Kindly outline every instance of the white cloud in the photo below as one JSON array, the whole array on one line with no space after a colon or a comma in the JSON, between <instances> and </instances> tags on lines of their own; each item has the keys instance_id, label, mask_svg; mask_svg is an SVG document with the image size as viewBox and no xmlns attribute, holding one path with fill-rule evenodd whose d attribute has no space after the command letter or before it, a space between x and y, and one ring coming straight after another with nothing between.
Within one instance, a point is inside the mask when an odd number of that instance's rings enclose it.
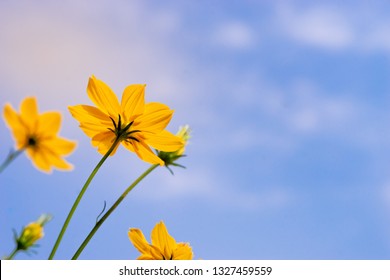
<instances>
[{"instance_id":1,"label":"white cloud","mask_svg":"<svg viewBox=\"0 0 390 280\"><path fill-rule=\"evenodd\" d=\"M376 24L371 26L366 32L364 40L362 40L362 44L361 45L363 49L370 51L383 51L390 52L390 37L388 36L390 33L390 22L386 21L379 22Z\"/></svg>"},{"instance_id":2,"label":"white cloud","mask_svg":"<svg viewBox=\"0 0 390 280\"><path fill-rule=\"evenodd\" d=\"M212 35L212 41L216 42L220 46L231 49L242 50L246 50L251 48L255 45L256 41L256 35L251 26L243 22L234 21L225 23L218 26Z\"/></svg>"},{"instance_id":3,"label":"white cloud","mask_svg":"<svg viewBox=\"0 0 390 280\"><path fill-rule=\"evenodd\" d=\"M175 176L170 176L169 171L165 170L155 175L156 179L155 188L159 188L157 193L154 189L145 189L137 195L144 197L141 199L158 200L163 200L176 199L184 197L207 197L214 196L216 189L217 181L209 170L207 170L200 168L191 168L191 170L183 170L174 167Z\"/></svg>"},{"instance_id":4,"label":"white cloud","mask_svg":"<svg viewBox=\"0 0 390 280\"><path fill-rule=\"evenodd\" d=\"M350 46L354 40L354 31L347 18L344 13L334 8L324 7L317 7L306 9L294 9L288 6L279 6L279 20L284 33L293 39L304 44L327 49L343 49Z\"/></svg>"},{"instance_id":5,"label":"white cloud","mask_svg":"<svg viewBox=\"0 0 390 280\"><path fill-rule=\"evenodd\" d=\"M282 187L264 188L259 185L259 189L250 191L246 186L233 185L229 180L224 177L217 178L213 171L213 167L209 165L207 169L192 167L191 170L177 171L174 176L169 176L164 172L160 173L157 178L153 188L143 188L141 192L135 193L140 199L154 202L159 201L181 201L184 199L193 199L200 198L206 203L216 205L221 208L225 208L234 209L242 211L259 211L276 210L286 207L295 201L294 196Z\"/></svg>"},{"instance_id":6,"label":"white cloud","mask_svg":"<svg viewBox=\"0 0 390 280\"><path fill-rule=\"evenodd\" d=\"M169 47L171 33L176 31L179 19L173 12L157 11L152 18L145 7L136 2L114 6L109 9L101 3L93 3L93 9L88 5L75 3L58 7L48 5L44 8L33 5L21 10L10 5L6 14L2 13L1 19L0 42L2 46L0 72L5 82L4 86L15 91L7 93L7 98L19 100L26 95L36 94L47 107L70 104L72 100L87 101L85 90L89 76L94 74L110 85L119 96L122 92L123 88L130 83L147 83L150 89L159 88L158 94L163 96L168 100L180 94L178 80L184 61L182 56ZM52 11L62 8L62 13L58 14ZM150 95L151 101L156 100L155 95ZM140 22L146 22L140 31ZM108 18L102 21L102 17Z\"/></svg>"},{"instance_id":7,"label":"white cloud","mask_svg":"<svg viewBox=\"0 0 390 280\"><path fill-rule=\"evenodd\" d=\"M390 53L390 40L388 35L390 31L390 22L387 17L386 11L387 7L381 7L381 5L368 5L358 2L352 7L348 5L333 5L329 3L326 5L315 3L305 6L295 6L290 3L281 2L275 6L276 10L276 20L274 28L275 32L281 32L284 36L301 44L317 48L334 51L337 50L349 50L356 51L361 53L382 52Z\"/></svg>"},{"instance_id":8,"label":"white cloud","mask_svg":"<svg viewBox=\"0 0 390 280\"><path fill-rule=\"evenodd\" d=\"M232 92L233 103L241 107L241 110L251 112L255 111L259 113L258 120L254 119L252 123L248 122L244 123L241 127L234 130L235 133L242 131L238 138L245 142L249 142L258 138L252 137L253 133L245 136L246 132L262 129L267 129L268 133L262 132L261 134L275 144L279 142L274 140L282 136L272 137L273 132L290 132L296 134L302 134L322 132L340 132L343 126L356 121L361 110L361 104L348 95L342 94L329 94L325 92L316 84L309 80L300 78L294 80L287 86L282 87L274 85L258 76L254 77L241 78L241 83L231 86ZM261 125L272 123L275 125L268 127ZM257 140L259 144L265 144L258 140ZM228 139L235 139L234 136Z\"/></svg>"},{"instance_id":9,"label":"white cloud","mask_svg":"<svg viewBox=\"0 0 390 280\"><path fill-rule=\"evenodd\" d=\"M266 191L259 190L255 193L234 191L222 193L226 196L221 198L223 205L228 205L233 209L240 209L248 211L266 211L279 210L289 206L295 200L293 195L282 188L276 187Z\"/></svg>"},{"instance_id":10,"label":"white cloud","mask_svg":"<svg viewBox=\"0 0 390 280\"><path fill-rule=\"evenodd\" d=\"M290 93L289 101L286 101L288 111L285 120L289 123L291 128L297 131L306 132L316 132L320 131L327 132L331 131L335 132L339 132L342 127L347 124L354 121L358 114L359 110L359 105L354 101L342 96L331 96L321 93L321 91L310 83L306 81L298 81L298 82Z\"/></svg>"}]
</instances>

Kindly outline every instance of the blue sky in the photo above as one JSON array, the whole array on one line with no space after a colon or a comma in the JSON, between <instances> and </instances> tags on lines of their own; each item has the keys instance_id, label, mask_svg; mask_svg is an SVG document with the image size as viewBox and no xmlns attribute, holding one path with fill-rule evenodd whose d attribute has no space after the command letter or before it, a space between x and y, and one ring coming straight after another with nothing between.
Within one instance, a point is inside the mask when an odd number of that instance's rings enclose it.
<instances>
[{"instance_id":1,"label":"blue sky","mask_svg":"<svg viewBox=\"0 0 390 280\"><path fill-rule=\"evenodd\" d=\"M180 125L189 124L194 133L182 162L186 169L175 169L174 177L164 168L157 169L132 192L97 233L82 254L80 259L134 259L139 255L128 239L127 230L131 227L141 228L147 237L156 223L163 220L176 241L189 241L197 258L208 259L390 259L390 75L389 3L363 1L65 1L55 4L50 1L0 1L0 106L8 102L17 107L25 96L36 96L41 111L55 110L62 111L63 123L60 135L78 141L78 148L68 159L76 168L71 172L54 172L49 175L37 171L23 154L0 175L0 255L6 255L13 249L12 228L19 229L43 213L51 213L55 218L47 225L37 253L30 256L20 253L18 259L47 259L68 211L87 177L101 157L67 111L67 105L92 104L86 93L88 78L92 74L105 82L120 96L127 84L146 83L146 100L165 103L176 111L168 129L175 133ZM121 147L117 153L104 164L85 195L56 255L57 259L69 259L90 230L105 201L110 206L129 184L149 166ZM4 159L15 143L3 121L0 125L0 158Z\"/></svg>"}]
</instances>

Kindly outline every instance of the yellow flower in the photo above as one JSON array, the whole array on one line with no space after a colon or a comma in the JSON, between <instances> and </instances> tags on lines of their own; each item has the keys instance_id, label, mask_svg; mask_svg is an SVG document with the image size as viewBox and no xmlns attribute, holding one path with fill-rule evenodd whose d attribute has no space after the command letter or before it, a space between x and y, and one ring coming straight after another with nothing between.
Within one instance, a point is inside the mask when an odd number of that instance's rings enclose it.
<instances>
[{"instance_id":1,"label":"yellow flower","mask_svg":"<svg viewBox=\"0 0 390 280\"><path fill-rule=\"evenodd\" d=\"M137 259L140 260L189 260L193 259L193 254L192 249L188 243L182 243L184 242L177 243L174 238L170 236L163 222L161 221L156 225L152 231L151 236L151 240L152 244L149 244L145 238L141 230L132 228L129 230L128 235L131 241L136 248L141 254Z\"/></svg>"},{"instance_id":2,"label":"yellow flower","mask_svg":"<svg viewBox=\"0 0 390 280\"><path fill-rule=\"evenodd\" d=\"M20 115L15 111L10 104L6 104L4 108L4 118L6 123L12 132L18 150L26 150L27 155L33 163L35 167L42 171L51 172L53 167L62 170L70 170L74 167L61 157L69 154L76 148L76 142L56 136L60 129L61 121L61 114L58 112L46 112L39 115L36 98L32 97L28 97L21 102L20 109Z\"/></svg>"},{"instance_id":3,"label":"yellow flower","mask_svg":"<svg viewBox=\"0 0 390 280\"><path fill-rule=\"evenodd\" d=\"M149 163L164 165L164 163L152 150L149 146L161 151L175 151L183 148L183 143L181 139L167 131L165 129L172 117L173 113L167 106L160 103L153 102L145 104L144 97L145 85L141 84L128 85L124 90L120 104L115 94L105 83L92 76L89 80L87 91L89 97L97 107L82 105L70 106L69 109L73 117L79 121L80 127L88 137L92 138L92 145L98 148L99 153L105 155L117 138L129 150L136 153L141 159ZM113 155L119 145L117 145L110 155Z\"/></svg>"}]
</instances>

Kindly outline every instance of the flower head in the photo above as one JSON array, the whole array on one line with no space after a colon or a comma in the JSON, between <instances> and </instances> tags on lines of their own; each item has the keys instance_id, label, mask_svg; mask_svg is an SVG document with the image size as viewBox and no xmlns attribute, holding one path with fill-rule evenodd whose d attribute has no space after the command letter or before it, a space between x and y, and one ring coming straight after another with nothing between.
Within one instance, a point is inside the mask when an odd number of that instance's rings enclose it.
<instances>
[{"instance_id":1,"label":"flower head","mask_svg":"<svg viewBox=\"0 0 390 280\"><path fill-rule=\"evenodd\" d=\"M61 121L61 114L58 112L46 112L39 115L36 98L32 97L28 97L21 102L20 109L20 114L15 111L10 104L6 104L4 108L4 118L6 123L12 132L18 150L26 150L27 155L39 170L47 172L51 172L53 167L61 170L70 170L74 167L62 158L62 157L71 153L76 148L76 142L56 136L60 129Z\"/></svg>"},{"instance_id":2,"label":"flower head","mask_svg":"<svg viewBox=\"0 0 390 280\"><path fill-rule=\"evenodd\" d=\"M92 138L92 145L96 147L101 154L105 155L115 141L119 139L125 148L137 154L139 158L149 163L164 165L164 163L152 150L150 146L158 150L169 151L174 151L183 148L183 141L178 137L172 134L165 129L172 117L173 113L167 106L160 103L153 102L145 104L144 97L145 85L141 84L128 85L124 90L120 104L115 94L105 83L91 76L87 88L88 96L97 107L86 105L82 105L70 106L69 109L73 117L79 121L80 127L88 137ZM114 155L117 145L110 155Z\"/></svg>"},{"instance_id":3,"label":"flower head","mask_svg":"<svg viewBox=\"0 0 390 280\"><path fill-rule=\"evenodd\" d=\"M163 222L161 221L156 225L152 231L151 236L151 244L148 243L141 230L133 228L129 229L128 235L131 241L136 248L141 254L137 259L142 260L189 260L193 259L193 254L192 249L188 243L182 243L184 242L177 243L173 237L169 234Z\"/></svg>"},{"instance_id":4,"label":"flower head","mask_svg":"<svg viewBox=\"0 0 390 280\"><path fill-rule=\"evenodd\" d=\"M17 245L17 250L27 250L34 245L39 239L43 238L44 234L43 229L44 224L48 222L51 218L51 216L49 215L43 215L35 222L33 222L24 227L19 237L15 237L15 238Z\"/></svg>"}]
</instances>

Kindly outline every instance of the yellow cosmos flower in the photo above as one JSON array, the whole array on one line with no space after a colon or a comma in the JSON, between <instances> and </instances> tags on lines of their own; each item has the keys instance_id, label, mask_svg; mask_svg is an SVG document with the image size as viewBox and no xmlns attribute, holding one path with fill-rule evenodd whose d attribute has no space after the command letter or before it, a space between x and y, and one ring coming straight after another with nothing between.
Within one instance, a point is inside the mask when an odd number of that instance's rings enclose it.
<instances>
[{"instance_id":1,"label":"yellow cosmos flower","mask_svg":"<svg viewBox=\"0 0 390 280\"><path fill-rule=\"evenodd\" d=\"M169 234L163 222L161 221L156 225L152 231L151 236L151 240L152 244L148 243L141 230L133 228L129 229L128 235L131 241L136 248L141 254L137 259L140 260L189 260L193 259L193 254L192 249L188 243L182 243L184 242L177 243L173 237Z\"/></svg>"},{"instance_id":2,"label":"yellow cosmos flower","mask_svg":"<svg viewBox=\"0 0 390 280\"><path fill-rule=\"evenodd\" d=\"M141 84L128 85L124 90L120 104L115 94L105 83L92 76L89 80L87 91L89 97L97 107L82 105L70 106L69 109L73 117L79 121L80 127L88 137L92 138L92 145L96 147L101 154L106 154L117 139L129 150L136 153L141 159L149 163L164 165L164 163L152 150L150 146L158 150L167 151L175 151L181 149L185 143L178 137L165 130L174 113L167 106L160 103L153 102L145 104L144 97L145 89L145 85ZM113 155L119 145L117 145L110 155Z\"/></svg>"},{"instance_id":3,"label":"yellow cosmos flower","mask_svg":"<svg viewBox=\"0 0 390 280\"><path fill-rule=\"evenodd\" d=\"M32 97L28 97L21 102L20 109L20 115L15 111L10 104L6 104L4 108L4 118L6 123L12 132L16 145L16 150L21 151L26 150L27 155L33 163L35 167L42 171L51 172L53 167L61 170L70 170L74 167L61 157L69 154L76 148L76 142L56 136L60 129L61 121L61 114L58 112L46 112L39 115L36 98Z\"/></svg>"}]
</instances>

